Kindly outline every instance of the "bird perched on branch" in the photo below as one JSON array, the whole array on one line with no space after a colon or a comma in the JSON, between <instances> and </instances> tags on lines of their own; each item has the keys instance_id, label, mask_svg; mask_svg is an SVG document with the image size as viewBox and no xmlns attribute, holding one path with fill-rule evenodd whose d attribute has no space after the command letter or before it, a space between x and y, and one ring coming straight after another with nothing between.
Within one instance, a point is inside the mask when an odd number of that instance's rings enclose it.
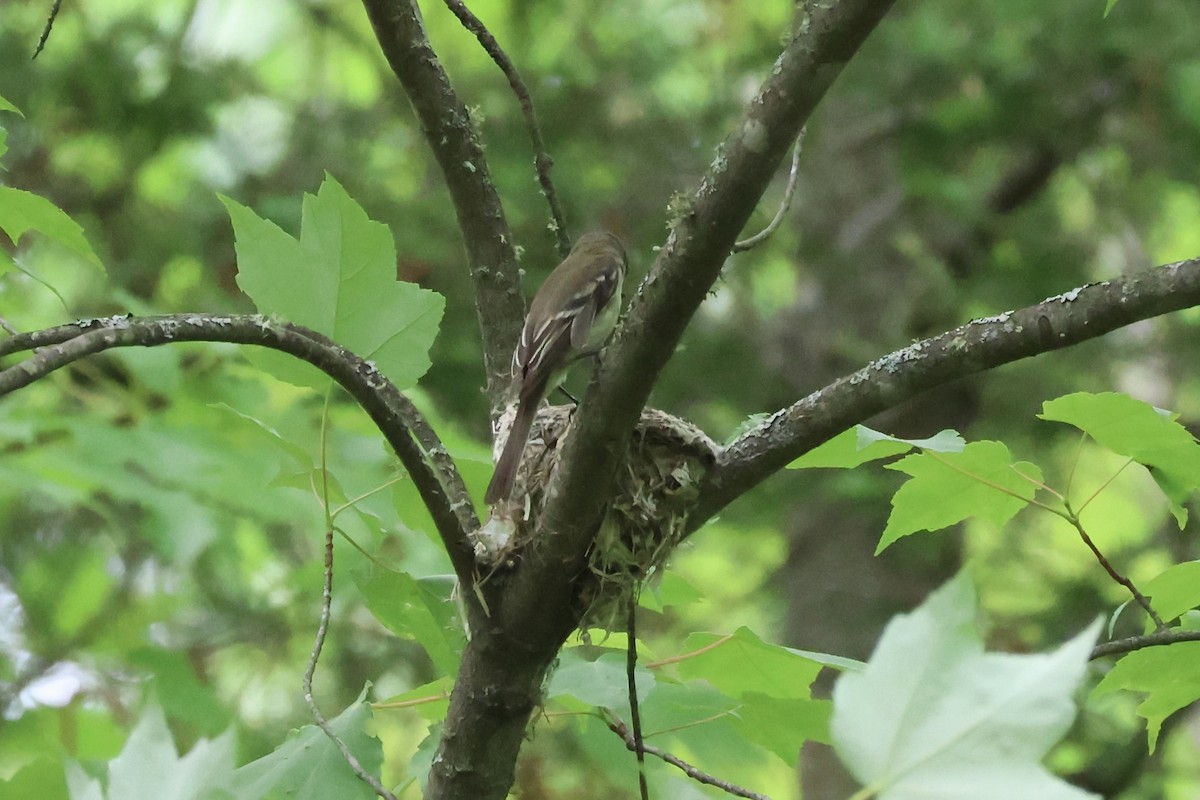
<instances>
[{"instance_id":1,"label":"bird perched on branch","mask_svg":"<svg viewBox=\"0 0 1200 800\"><path fill-rule=\"evenodd\" d=\"M513 389L518 404L515 417L485 496L489 506L509 497L529 432L541 400L563 380L567 369L575 360L599 351L613 331L620 311L622 286L627 267L626 251L618 237L608 231L595 231L581 235L568 255L549 275L532 300L512 361Z\"/></svg>"}]
</instances>

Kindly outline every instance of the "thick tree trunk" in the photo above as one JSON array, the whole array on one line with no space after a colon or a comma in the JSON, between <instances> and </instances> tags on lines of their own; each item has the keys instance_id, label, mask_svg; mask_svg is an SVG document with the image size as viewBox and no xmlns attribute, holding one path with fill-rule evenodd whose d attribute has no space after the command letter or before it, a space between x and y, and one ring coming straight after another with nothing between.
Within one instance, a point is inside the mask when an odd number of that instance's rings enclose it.
<instances>
[{"instance_id":1,"label":"thick tree trunk","mask_svg":"<svg viewBox=\"0 0 1200 800\"><path fill-rule=\"evenodd\" d=\"M499 632L485 630L476 633L466 648L453 692L442 738L431 769L426 797L431 800L504 800L513 782L515 766L531 714L541 701L541 688L548 669L561 643L551 648L544 645L536 652L526 647L514 646Z\"/></svg>"}]
</instances>

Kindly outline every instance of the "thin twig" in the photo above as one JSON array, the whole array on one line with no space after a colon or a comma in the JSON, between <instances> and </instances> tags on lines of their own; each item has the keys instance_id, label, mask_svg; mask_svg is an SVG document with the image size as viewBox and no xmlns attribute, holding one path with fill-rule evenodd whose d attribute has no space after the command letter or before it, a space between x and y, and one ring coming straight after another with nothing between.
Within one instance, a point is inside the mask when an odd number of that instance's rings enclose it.
<instances>
[{"instance_id":1,"label":"thin twig","mask_svg":"<svg viewBox=\"0 0 1200 800\"><path fill-rule=\"evenodd\" d=\"M382 785L380 781L364 769L356 757L329 724L315 702L312 689L312 681L329 625L332 591L333 549L333 529L327 525L325 539L325 565L321 612L317 633L303 679L304 697L315 723L332 742L336 745L351 768L359 778L371 786L377 795L386 800L396 800L395 796Z\"/></svg>"},{"instance_id":2,"label":"thin twig","mask_svg":"<svg viewBox=\"0 0 1200 800\"><path fill-rule=\"evenodd\" d=\"M753 800L771 800L768 796L751 791L706 773L677 757L654 746L642 744L643 752L658 758L676 767L697 782L718 788L732 795ZM623 739L628 749L634 750L636 746L632 732L619 718L609 712L606 722L607 727Z\"/></svg>"},{"instance_id":3,"label":"thin twig","mask_svg":"<svg viewBox=\"0 0 1200 800\"><path fill-rule=\"evenodd\" d=\"M547 202L551 213L551 228L555 234L560 257L565 258L570 250L570 242L564 218L550 174L553 162L546 149L531 96L528 89L515 66L480 19L470 11L462 0L444 0L445 4L455 15L466 29L474 35L487 53L504 74L519 102L525 118L534 154L534 164L541 191Z\"/></svg>"},{"instance_id":4,"label":"thin twig","mask_svg":"<svg viewBox=\"0 0 1200 800\"><path fill-rule=\"evenodd\" d=\"M328 630L331 613L333 568L334 562L334 527L329 511L328 446L329 408L332 390L326 392L320 435L320 448L322 484L322 503L325 513L324 579L322 589L322 599L319 623L314 643L302 682L305 701L316 724L337 747L357 777L372 787L375 793L386 800L396 800L395 796L382 785L380 781L364 769L356 757L341 738L332 728L315 702L312 685L314 675Z\"/></svg>"},{"instance_id":5,"label":"thin twig","mask_svg":"<svg viewBox=\"0 0 1200 800\"><path fill-rule=\"evenodd\" d=\"M634 749L638 763L640 796L642 800L650 800L646 774L644 751L645 746L642 732L639 703L637 692L636 677L637 650L636 645L636 611L638 603L638 593L636 587L630 591L628 601L627 640L627 677Z\"/></svg>"},{"instance_id":6,"label":"thin twig","mask_svg":"<svg viewBox=\"0 0 1200 800\"><path fill-rule=\"evenodd\" d=\"M1148 647L1163 646L1184 642L1200 641L1200 631L1190 630L1169 629L1157 631L1146 635L1133 636L1096 645L1091 652L1088 660L1114 655L1120 655Z\"/></svg>"},{"instance_id":7,"label":"thin twig","mask_svg":"<svg viewBox=\"0 0 1200 800\"><path fill-rule=\"evenodd\" d=\"M21 332L3 317L0 315L0 329L2 329L9 334L15 336Z\"/></svg>"},{"instance_id":8,"label":"thin twig","mask_svg":"<svg viewBox=\"0 0 1200 800\"><path fill-rule=\"evenodd\" d=\"M735 243L731 252L736 253L747 251L770 238L781 223L788 209L793 198L797 183L798 169L803 143L806 133L806 126L803 126L798 134L793 147L793 155L788 179L780 206L771 222L760 232L753 236Z\"/></svg>"},{"instance_id":9,"label":"thin twig","mask_svg":"<svg viewBox=\"0 0 1200 800\"><path fill-rule=\"evenodd\" d=\"M42 51L49 37L52 28L60 10L61 4L61 0L54 0L50 13L38 42L31 60L36 58Z\"/></svg>"},{"instance_id":10,"label":"thin twig","mask_svg":"<svg viewBox=\"0 0 1200 800\"><path fill-rule=\"evenodd\" d=\"M1097 560L1110 576L1114 580L1126 588L1137 602L1146 612L1154 622L1158 631L1163 631L1167 627L1159 614L1154 610L1149 601L1131 581L1116 570L1095 544L1084 528L1081 522L1068 505L1068 513L1064 517L1077 531L1084 542L1090 549Z\"/></svg>"}]
</instances>

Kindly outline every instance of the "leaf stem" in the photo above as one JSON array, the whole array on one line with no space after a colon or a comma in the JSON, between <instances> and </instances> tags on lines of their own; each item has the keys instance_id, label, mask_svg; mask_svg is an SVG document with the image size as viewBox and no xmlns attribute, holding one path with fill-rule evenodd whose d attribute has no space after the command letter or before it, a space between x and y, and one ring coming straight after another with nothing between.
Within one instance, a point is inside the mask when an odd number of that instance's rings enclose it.
<instances>
[{"instance_id":1,"label":"leaf stem","mask_svg":"<svg viewBox=\"0 0 1200 800\"><path fill-rule=\"evenodd\" d=\"M334 509L331 516L335 518L344 511L362 501L404 480L405 475L397 475L397 476L353 498L348 500L340 506Z\"/></svg>"},{"instance_id":2,"label":"leaf stem","mask_svg":"<svg viewBox=\"0 0 1200 800\"><path fill-rule=\"evenodd\" d=\"M312 650L302 679L303 695L315 723L326 736L333 742L357 777L369 785L377 795L385 800L397 800L393 794L383 786L380 780L366 770L339 735L334 731L315 701L312 682L328 631L331 614L333 570L334 562L334 524L329 509L329 488L327 462L328 427L332 388L332 384L326 392L323 410L320 437L320 465L322 480L321 504L325 514L324 574L319 622Z\"/></svg>"},{"instance_id":3,"label":"leaf stem","mask_svg":"<svg viewBox=\"0 0 1200 800\"><path fill-rule=\"evenodd\" d=\"M1134 459L1131 456L1122 466L1087 498L1075 513L1080 516L1085 508L1119 476L1130 464L1134 463Z\"/></svg>"},{"instance_id":4,"label":"leaf stem","mask_svg":"<svg viewBox=\"0 0 1200 800\"><path fill-rule=\"evenodd\" d=\"M1067 474L1067 479L1063 494L1069 495L1074 478L1082 452L1083 447L1088 438L1088 434L1084 431L1080 437L1075 450L1070 469Z\"/></svg>"},{"instance_id":5,"label":"leaf stem","mask_svg":"<svg viewBox=\"0 0 1200 800\"><path fill-rule=\"evenodd\" d=\"M647 669L658 669L664 666L683 661L695 657L712 650L726 643L734 637L734 634L726 634L713 642L705 646L693 651L646 664Z\"/></svg>"},{"instance_id":6,"label":"leaf stem","mask_svg":"<svg viewBox=\"0 0 1200 800\"><path fill-rule=\"evenodd\" d=\"M408 708L440 701L448 700L450 696L449 692L444 691L437 694L403 701L372 703L371 708L381 710L394 710Z\"/></svg>"}]
</instances>

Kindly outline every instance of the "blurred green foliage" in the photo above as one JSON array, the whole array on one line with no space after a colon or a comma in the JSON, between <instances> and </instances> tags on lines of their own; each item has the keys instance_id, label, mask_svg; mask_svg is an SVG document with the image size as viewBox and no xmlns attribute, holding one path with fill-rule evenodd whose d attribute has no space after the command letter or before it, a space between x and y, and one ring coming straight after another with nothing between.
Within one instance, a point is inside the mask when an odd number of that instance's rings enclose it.
<instances>
[{"instance_id":1,"label":"blurred green foliage","mask_svg":"<svg viewBox=\"0 0 1200 800\"><path fill-rule=\"evenodd\" d=\"M454 619L447 564L409 484L364 415L349 403L268 377L231 346L176 345L82 361L4 400L0 434L0 797L67 797L62 755L96 778L157 701L181 754L233 726L237 765L271 754L308 716L298 689L319 613L323 516L318 494L324 418L335 505L361 497L337 523L377 564L339 536L332 627L314 689L331 718L358 698L428 701L373 713L387 784L405 784L431 756L427 732L440 714L453 647L427 654L408 619L389 625L380 601L404 596L430 610L422 630L443 633ZM1134 3L939 0L895 8L811 119L793 211L770 243L733 258L651 398L723 439L753 413L769 412L909 340L1093 281L1200 253L1199 17L1188 0ZM299 239L303 203L329 175L395 238L395 275L446 298L430 370L412 395L431 418L475 491L488 479L487 410L469 279L448 196L411 113L357 5L316 0L78 0L64 5L44 53L29 61L50 5L38 0L6 0L0 20L0 94L24 113L1 110L4 187L46 198L80 224L107 277L81 252L34 233L0 248L17 269L0 270L0 318L21 331L104 314L251 310L238 285L233 228L218 192ZM886 622L969 562L998 648L1048 650L1127 599L1078 542L1045 517L1021 511L1007 527L968 521L962 535L908 536L873 558L900 475L871 469L781 474L698 533L674 558L675 575L693 588L643 623L647 651L661 659L688 652L687 635L703 629L865 659ZM671 198L692 188L789 33L791 3L474 1L470 3L521 69L537 103L572 234L601 224L622 234L640 275L663 240ZM1124 460L1034 418L1044 401L1075 391L1122 390L1200 424L1198 313L1141 323L1100 340L932 392L871 424L894 435L919 439L948 428L1005 444L1047 471L1098 487ZM791 761L747 732L767 729L772 703L821 731L820 700L684 685L700 676L656 676L647 717L670 750L775 798L798 796ZM520 112L502 76L445 7L423 5L431 40L476 119L533 287L556 261ZM1194 795L1196 746L1168 716L1153 760L1147 760L1132 695L1110 693L1091 705L1049 763L1097 791L1127 799ZM525 796L607 797L632 786L631 756L599 719L550 706L517 770ZM1145 473L1127 470L1091 506L1109 524L1096 541L1135 580L1150 580L1173 563L1198 559L1195 514L1180 532ZM807 798L845 797L827 766L817 755L802 766ZM657 763L650 773L662 797L700 790ZM608 657L575 643L563 663L607 670ZM782 192L783 175L750 224L766 225ZM740 692L744 716L722 713Z\"/></svg>"}]
</instances>

